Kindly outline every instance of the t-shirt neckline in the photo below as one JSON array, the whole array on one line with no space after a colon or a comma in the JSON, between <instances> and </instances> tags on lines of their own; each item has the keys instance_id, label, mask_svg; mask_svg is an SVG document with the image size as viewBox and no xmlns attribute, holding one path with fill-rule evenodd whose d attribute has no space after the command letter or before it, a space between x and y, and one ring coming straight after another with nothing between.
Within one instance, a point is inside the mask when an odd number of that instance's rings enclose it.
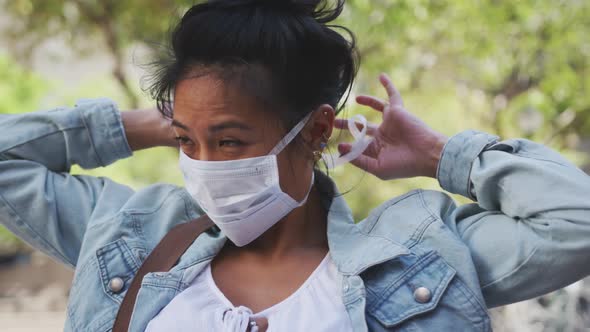
<instances>
[{"instance_id":1,"label":"t-shirt neckline","mask_svg":"<svg viewBox=\"0 0 590 332\"><path fill-rule=\"evenodd\" d=\"M252 315L253 318L260 317L267 317L272 313L278 311L280 308L285 306L296 299L317 277L322 271L326 269L330 259L330 255L329 251L326 255L314 270L301 286L286 298L275 304ZM239 308L233 304L223 293L217 286L212 275L211 263L207 267L205 272L208 285L211 290L222 303L229 308L234 309Z\"/></svg>"}]
</instances>

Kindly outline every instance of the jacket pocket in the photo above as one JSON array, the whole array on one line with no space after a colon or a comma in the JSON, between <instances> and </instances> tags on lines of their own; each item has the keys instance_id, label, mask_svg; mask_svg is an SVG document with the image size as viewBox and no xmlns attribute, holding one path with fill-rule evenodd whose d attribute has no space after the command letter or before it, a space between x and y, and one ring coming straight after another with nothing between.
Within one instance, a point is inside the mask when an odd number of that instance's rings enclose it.
<instances>
[{"instance_id":1,"label":"jacket pocket","mask_svg":"<svg viewBox=\"0 0 590 332\"><path fill-rule=\"evenodd\" d=\"M127 244L122 238L97 250L96 255L100 271L100 275L102 287L105 294L120 304L137 270L139 269L140 263L135 256Z\"/></svg>"},{"instance_id":2,"label":"jacket pocket","mask_svg":"<svg viewBox=\"0 0 590 332\"><path fill-rule=\"evenodd\" d=\"M486 310L477 299L475 294L462 282L456 271L435 252L431 251L420 257L414 259L412 263L389 262L380 267L377 273L373 272L366 282L368 296L367 310L369 326L373 320L374 325L371 330L420 331L491 331L489 316Z\"/></svg>"},{"instance_id":3,"label":"jacket pocket","mask_svg":"<svg viewBox=\"0 0 590 332\"><path fill-rule=\"evenodd\" d=\"M122 238L101 247L81 265L77 268L71 290L68 308L68 315L74 331L106 331L111 328L120 305L133 277L140 265L139 260Z\"/></svg>"}]
</instances>

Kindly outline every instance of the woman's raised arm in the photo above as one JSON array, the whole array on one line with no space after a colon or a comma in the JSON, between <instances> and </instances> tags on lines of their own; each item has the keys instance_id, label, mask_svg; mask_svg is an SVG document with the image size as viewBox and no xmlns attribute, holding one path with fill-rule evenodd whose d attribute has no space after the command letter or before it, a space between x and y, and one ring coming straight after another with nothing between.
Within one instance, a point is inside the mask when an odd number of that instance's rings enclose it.
<instances>
[{"instance_id":1,"label":"woman's raised arm","mask_svg":"<svg viewBox=\"0 0 590 332\"><path fill-rule=\"evenodd\" d=\"M0 207L0 222L15 234L35 247L71 266L75 266L84 234L89 222L116 213L133 193L132 189L106 179L87 176L73 176L68 173L72 165L77 164L84 168L94 168L109 165L117 160L131 156L132 152L127 139L120 113L112 102L105 100L88 100L79 103L76 107L17 115L0 115ZM151 130L151 136L146 135L150 126L157 127L147 115L156 111L138 111L125 115L130 141L136 142L135 148L143 148L156 143L155 138L159 137L157 129Z\"/></svg>"},{"instance_id":2,"label":"woman's raised arm","mask_svg":"<svg viewBox=\"0 0 590 332\"><path fill-rule=\"evenodd\" d=\"M554 151L542 145L523 139L498 141L498 137L477 131L465 131L447 140L404 109L401 98L387 77L382 76L381 80L390 96L389 104L369 96L360 96L358 101L383 113L383 124L372 128L375 140L362 157L355 160L354 164L384 179L414 176L436 176L441 186L447 191L468 197L477 202L457 207L449 200L446 206L439 205L440 194L425 191L424 198L433 215L441 218L448 227L462 239L470 249L487 305L491 307L528 299L565 286L590 274L590 177ZM339 151L344 152L350 147L342 144ZM337 126L344 127L344 122L338 122Z\"/></svg>"}]
</instances>

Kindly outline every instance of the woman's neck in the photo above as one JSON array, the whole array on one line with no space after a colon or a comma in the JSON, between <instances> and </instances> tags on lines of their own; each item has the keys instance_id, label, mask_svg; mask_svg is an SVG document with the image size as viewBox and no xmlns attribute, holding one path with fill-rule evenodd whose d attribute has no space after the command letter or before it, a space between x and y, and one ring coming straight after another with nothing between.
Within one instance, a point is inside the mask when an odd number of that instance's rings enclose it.
<instances>
[{"instance_id":1,"label":"woman's neck","mask_svg":"<svg viewBox=\"0 0 590 332\"><path fill-rule=\"evenodd\" d=\"M327 214L322 204L320 194L314 185L305 204L294 210L268 230L258 238L246 246L240 248L234 247L232 251L237 250L244 254L249 254L258 256L265 259L280 259L286 255L297 254L293 251L322 250L328 251L327 230Z\"/></svg>"}]
</instances>

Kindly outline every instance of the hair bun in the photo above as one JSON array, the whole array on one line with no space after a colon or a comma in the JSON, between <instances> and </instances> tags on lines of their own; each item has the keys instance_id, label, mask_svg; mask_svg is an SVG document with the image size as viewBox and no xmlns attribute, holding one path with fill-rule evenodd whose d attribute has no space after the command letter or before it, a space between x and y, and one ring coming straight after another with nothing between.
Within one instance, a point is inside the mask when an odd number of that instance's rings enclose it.
<instances>
[{"instance_id":1,"label":"hair bun","mask_svg":"<svg viewBox=\"0 0 590 332\"><path fill-rule=\"evenodd\" d=\"M316 7L320 4L321 0L262 0L263 2L274 5L282 5L286 9L288 9L301 12L314 17Z\"/></svg>"},{"instance_id":2,"label":"hair bun","mask_svg":"<svg viewBox=\"0 0 590 332\"><path fill-rule=\"evenodd\" d=\"M326 0L258 0L272 6L284 6L284 8L290 11L303 13L312 17L320 23L327 23L336 19L341 13L343 9L345 0L332 0L334 1ZM334 4L333 8L331 5L332 1Z\"/></svg>"},{"instance_id":3,"label":"hair bun","mask_svg":"<svg viewBox=\"0 0 590 332\"><path fill-rule=\"evenodd\" d=\"M339 16L343 9L345 0L210 0L208 3L230 7L241 7L246 6L261 7L293 13L301 14L313 17L315 19L320 23L327 23L333 21ZM329 6L333 1L335 6Z\"/></svg>"}]
</instances>

